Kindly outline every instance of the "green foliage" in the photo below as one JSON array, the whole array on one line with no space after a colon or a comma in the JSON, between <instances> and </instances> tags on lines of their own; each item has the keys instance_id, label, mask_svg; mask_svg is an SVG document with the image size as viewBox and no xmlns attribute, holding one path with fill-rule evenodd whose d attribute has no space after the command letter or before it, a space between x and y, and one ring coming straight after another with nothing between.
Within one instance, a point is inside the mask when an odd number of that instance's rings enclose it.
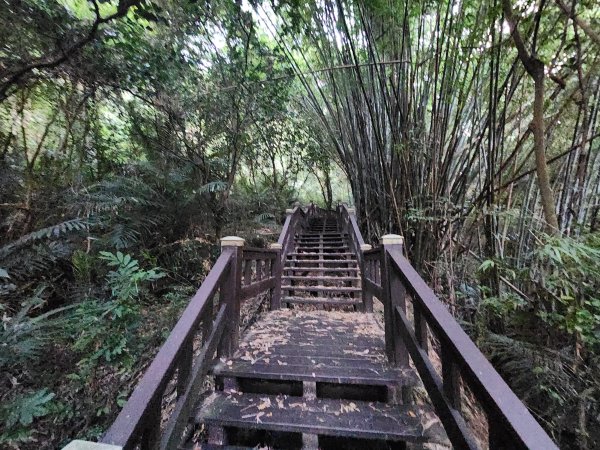
<instances>
[{"instance_id":1,"label":"green foliage","mask_svg":"<svg viewBox=\"0 0 600 450\"><path fill-rule=\"evenodd\" d=\"M37 241L48 239L55 239L66 233L85 230L88 224L85 220L78 218L70 220L34 231L23 236L14 242L11 243L0 248L0 258L3 258L21 247L35 243Z\"/></svg>"},{"instance_id":2,"label":"green foliage","mask_svg":"<svg viewBox=\"0 0 600 450\"><path fill-rule=\"evenodd\" d=\"M555 326L573 336L591 349L597 347L600 343L600 248L597 237L591 236L588 242L568 237L552 237L546 236L543 244L536 251L534 255L535 267L531 275L541 288L541 295L546 296L548 307L540 312L540 317L550 325Z\"/></svg>"},{"instance_id":3,"label":"green foliage","mask_svg":"<svg viewBox=\"0 0 600 450\"><path fill-rule=\"evenodd\" d=\"M59 338L63 333L63 329L68 323L68 318L60 315L71 307L57 308L45 313L33 317L29 315L42 308L44 303L43 294L46 286L40 286L34 296L24 301L20 310L12 317L5 313L0 331L0 368L7 373L16 372L25 368L33 369L30 364L42 356L44 348L55 339Z\"/></svg>"},{"instance_id":4,"label":"green foliage","mask_svg":"<svg viewBox=\"0 0 600 450\"><path fill-rule=\"evenodd\" d=\"M31 440L31 430L30 426L35 419L43 417L49 414L52 410L52 404L55 394L45 388L27 395L22 395L5 404L0 407L0 421L4 423L4 428L0 435L0 444L4 443L16 444L20 442L25 442Z\"/></svg>"},{"instance_id":5,"label":"green foliage","mask_svg":"<svg viewBox=\"0 0 600 450\"><path fill-rule=\"evenodd\" d=\"M154 268L146 271L140 268L138 261L129 255L118 252L115 254L108 252L100 251L100 259L106 261L108 266L116 268L108 273L107 280L112 292L113 297L117 300L123 302L127 302L136 298L139 293L139 284L143 282L150 282L161 278L166 275L157 268Z\"/></svg>"},{"instance_id":6,"label":"green foliage","mask_svg":"<svg viewBox=\"0 0 600 450\"><path fill-rule=\"evenodd\" d=\"M19 398L10 405L6 405L3 409L3 416L6 416L5 422L6 428L13 428L17 423L24 426L28 426L33 422L34 418L45 416L49 411L48 407L50 402L56 395L50 392L46 389L42 389L28 396Z\"/></svg>"},{"instance_id":7,"label":"green foliage","mask_svg":"<svg viewBox=\"0 0 600 450\"><path fill-rule=\"evenodd\" d=\"M105 302L90 300L82 303L78 312L87 322L82 329L76 342L74 348L85 355L80 364L81 370L86 373L100 361L112 364L116 363L129 367L132 363L130 346L139 320L140 312L140 305L138 300L144 284L155 281L166 275L157 268L146 270L141 268L138 261L129 255L118 252L114 254L110 252L100 252L100 259L106 262L108 266L114 268L108 272L106 280L111 292L112 300Z\"/></svg>"}]
</instances>

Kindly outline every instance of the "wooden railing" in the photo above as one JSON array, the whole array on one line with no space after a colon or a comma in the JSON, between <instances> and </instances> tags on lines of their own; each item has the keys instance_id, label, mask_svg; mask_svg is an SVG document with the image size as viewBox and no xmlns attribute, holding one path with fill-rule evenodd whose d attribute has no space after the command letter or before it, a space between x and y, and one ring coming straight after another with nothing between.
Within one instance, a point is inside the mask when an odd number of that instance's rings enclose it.
<instances>
[{"instance_id":1,"label":"wooden railing","mask_svg":"<svg viewBox=\"0 0 600 450\"><path fill-rule=\"evenodd\" d=\"M456 448L474 449L479 447L462 414L463 390L468 389L487 415L489 448L494 449L532 449L549 450L557 447L531 414L460 326L431 289L402 254L402 237L388 234L382 238L382 246L372 250L363 251L360 266L363 278L363 290L370 303L374 296L384 304L386 352L390 361L401 367L408 367L411 359L419 374L452 444ZM430 355L430 343L434 341L438 342L441 364L440 374ZM356 242L363 241L357 226L347 227ZM352 215L343 204L337 209L341 220Z\"/></svg>"},{"instance_id":2,"label":"wooden railing","mask_svg":"<svg viewBox=\"0 0 600 450\"><path fill-rule=\"evenodd\" d=\"M313 217L316 213L316 206L312 203L305 212L301 207L297 206L295 208L287 210L287 217L278 241L278 245L281 251L280 257L281 261L284 261L287 255L294 246L294 240L295 236L302 228L307 226L309 218Z\"/></svg>"},{"instance_id":3,"label":"wooden railing","mask_svg":"<svg viewBox=\"0 0 600 450\"><path fill-rule=\"evenodd\" d=\"M116 445L126 449L176 449L180 444L192 410L202 390L202 383L216 355L229 357L238 346L241 302L264 292L270 292L270 308L277 308L277 289L280 284L281 266L280 249L266 249L244 248L242 238L230 237L222 239L222 253L152 362L115 421L100 442ZM176 403L165 424L163 416L165 410L163 406L165 394L176 389Z\"/></svg>"}]
</instances>

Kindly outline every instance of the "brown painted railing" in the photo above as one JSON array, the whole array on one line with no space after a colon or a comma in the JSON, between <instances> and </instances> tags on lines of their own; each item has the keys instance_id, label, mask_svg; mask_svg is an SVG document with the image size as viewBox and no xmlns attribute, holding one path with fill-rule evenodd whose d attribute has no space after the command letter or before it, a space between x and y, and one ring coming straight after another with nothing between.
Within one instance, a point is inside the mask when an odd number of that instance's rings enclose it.
<instances>
[{"instance_id":1,"label":"brown painted railing","mask_svg":"<svg viewBox=\"0 0 600 450\"><path fill-rule=\"evenodd\" d=\"M294 247L294 239L297 233L303 228L307 227L309 219L318 214L316 205L312 204L305 209L298 206L292 209L287 210L287 216L281 233L278 242L281 252L280 257L281 261L284 261L287 255Z\"/></svg>"},{"instance_id":2,"label":"brown painted railing","mask_svg":"<svg viewBox=\"0 0 600 450\"><path fill-rule=\"evenodd\" d=\"M409 262L402 254L402 242L399 236L383 236L383 245L375 249L362 252L361 269L363 280L363 290L370 303L374 296L384 304L386 351L389 359L400 367L408 367L411 359L416 368L453 446L457 448L476 449L478 445L467 425L461 410L462 391L466 386L487 415L489 447L493 449L532 449L549 450L557 447L524 405L504 381ZM441 361L441 377L429 355L430 335L439 342ZM347 232L356 234L352 239L361 243L360 230L350 222L350 226L346 226ZM350 215L343 204L337 209L341 221Z\"/></svg>"},{"instance_id":3,"label":"brown painted railing","mask_svg":"<svg viewBox=\"0 0 600 450\"><path fill-rule=\"evenodd\" d=\"M264 292L270 292L272 309L278 307L277 289L280 284L281 267L280 250L244 248L242 238L223 238L222 243L222 253L154 359L122 410L101 441L128 449L139 447L143 449L173 449L178 448L193 408L202 390L202 383L215 356L230 356L238 346L241 302ZM167 390L172 388L176 389L176 403L166 423L161 425L163 418L163 400ZM195 353L193 347L200 347Z\"/></svg>"}]
</instances>

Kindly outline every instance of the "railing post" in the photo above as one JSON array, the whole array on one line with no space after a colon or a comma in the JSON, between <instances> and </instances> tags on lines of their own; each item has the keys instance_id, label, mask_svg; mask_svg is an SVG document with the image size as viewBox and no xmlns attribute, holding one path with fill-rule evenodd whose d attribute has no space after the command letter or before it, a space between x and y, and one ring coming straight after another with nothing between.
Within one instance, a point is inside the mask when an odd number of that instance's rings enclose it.
<instances>
[{"instance_id":1,"label":"railing post","mask_svg":"<svg viewBox=\"0 0 600 450\"><path fill-rule=\"evenodd\" d=\"M384 299L385 337L386 353L389 360L399 366L404 367L408 367L408 353L404 344L401 339L399 331L396 325L395 309L398 305L406 314L405 293L405 289L399 277L393 268L389 254L394 253L402 256L403 236L389 234L381 237L383 249L381 256L381 283Z\"/></svg>"},{"instance_id":2,"label":"railing post","mask_svg":"<svg viewBox=\"0 0 600 450\"><path fill-rule=\"evenodd\" d=\"M283 262L281 259L282 250L283 246L278 243L272 243L270 246L271 249L277 250L277 254L274 263L272 276L275 278L275 287L272 289L271 294L270 309L275 310L280 309L281 305L281 290L282 280Z\"/></svg>"},{"instance_id":3,"label":"railing post","mask_svg":"<svg viewBox=\"0 0 600 450\"><path fill-rule=\"evenodd\" d=\"M240 303L241 276L242 274L242 255L243 247L245 242L243 238L232 236L228 236L221 239L221 247L222 253L226 252L230 254L230 262L228 274L221 285L220 298L220 303L227 305L226 320L226 327L223 334L223 338L219 346L218 351L218 356L231 356L237 347L239 339Z\"/></svg>"},{"instance_id":4,"label":"railing post","mask_svg":"<svg viewBox=\"0 0 600 450\"><path fill-rule=\"evenodd\" d=\"M367 277L365 259L363 254L360 262L362 263L360 268L361 272L362 299L364 311L367 312L373 312L373 295L367 291L366 286L366 281ZM368 244L364 244L359 248L361 253L372 249L372 246Z\"/></svg>"}]
</instances>

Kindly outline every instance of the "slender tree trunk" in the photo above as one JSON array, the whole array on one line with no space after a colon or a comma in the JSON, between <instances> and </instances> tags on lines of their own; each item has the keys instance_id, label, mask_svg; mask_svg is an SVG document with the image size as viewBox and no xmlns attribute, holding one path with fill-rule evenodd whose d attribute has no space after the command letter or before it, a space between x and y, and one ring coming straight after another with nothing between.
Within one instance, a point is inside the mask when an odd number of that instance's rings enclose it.
<instances>
[{"instance_id":1,"label":"slender tree trunk","mask_svg":"<svg viewBox=\"0 0 600 450\"><path fill-rule=\"evenodd\" d=\"M545 151L545 130L543 113L544 93L544 63L533 54L528 53L517 26L512 9L510 0L502 0L503 9L510 27L512 37L518 52L518 56L534 83L534 102L532 126L531 126L534 137L534 150L538 183L542 206L547 226L547 231L551 234L557 234L559 230L554 195L551 186Z\"/></svg>"},{"instance_id":2,"label":"slender tree trunk","mask_svg":"<svg viewBox=\"0 0 600 450\"><path fill-rule=\"evenodd\" d=\"M535 59L537 68L535 73L534 80L535 87L534 100L533 122L532 123L534 138L534 149L536 165L536 170L542 205L549 233L556 234L559 230L556 212L556 206L554 194L551 187L545 149L545 131L543 114L544 92L544 65L539 59Z\"/></svg>"}]
</instances>

